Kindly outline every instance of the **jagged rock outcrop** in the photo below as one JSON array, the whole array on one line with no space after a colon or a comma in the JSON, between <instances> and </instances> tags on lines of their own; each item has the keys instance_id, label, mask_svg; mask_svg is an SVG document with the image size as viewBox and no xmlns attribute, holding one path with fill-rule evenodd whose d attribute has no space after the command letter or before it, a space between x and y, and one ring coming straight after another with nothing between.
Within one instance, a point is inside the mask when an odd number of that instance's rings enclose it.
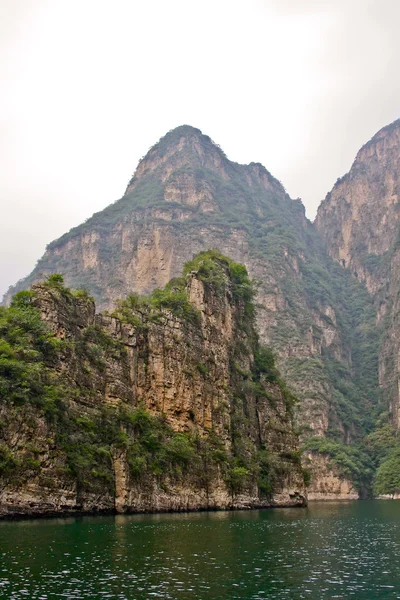
<instances>
[{"instance_id":1,"label":"jagged rock outcrop","mask_svg":"<svg viewBox=\"0 0 400 600\"><path fill-rule=\"evenodd\" d=\"M179 275L185 262L200 251L215 248L236 261L246 265L251 276L260 282L257 299L258 313L257 323L262 341L274 348L281 371L302 402L297 407L297 419L304 438L311 435L323 436L330 432L347 443L356 438L360 415L370 412L376 384L355 375L353 355L362 356L363 330L358 311L352 311L358 293L364 303L370 302L361 286L353 288L346 274L328 257L312 224L306 219L302 202L289 197L280 183L261 164L240 165L229 161L219 147L197 129L184 126L171 131L154 146L140 163L122 198L51 244L31 275L10 291L9 295L54 272L63 273L68 286L87 288L94 296L100 309L112 308L114 300L131 292L147 293Z\"/></svg>"},{"instance_id":2,"label":"jagged rock outcrop","mask_svg":"<svg viewBox=\"0 0 400 600\"><path fill-rule=\"evenodd\" d=\"M376 324L382 333L379 357L379 381L396 427L400 426L399 369L400 333L399 311L400 261L399 234L400 204L400 119L379 131L359 152L349 172L337 182L319 208L315 224L326 243L330 255L344 267L350 270L356 278L364 282L375 303Z\"/></svg>"},{"instance_id":3,"label":"jagged rock outcrop","mask_svg":"<svg viewBox=\"0 0 400 600\"><path fill-rule=\"evenodd\" d=\"M96 314L93 300L82 293L75 294L63 286L59 278L33 287L32 292L17 299L10 313L3 309L1 325L7 359L1 365L7 372L7 394L0 385L0 516L102 511L155 511L302 505L307 502L297 436L293 431L291 394L280 384L269 353L260 349L254 329L251 285L244 268L214 253L189 265L187 275L146 301L133 296L120 303L116 314ZM15 339L15 326L21 331L21 343Z\"/></svg>"}]
</instances>

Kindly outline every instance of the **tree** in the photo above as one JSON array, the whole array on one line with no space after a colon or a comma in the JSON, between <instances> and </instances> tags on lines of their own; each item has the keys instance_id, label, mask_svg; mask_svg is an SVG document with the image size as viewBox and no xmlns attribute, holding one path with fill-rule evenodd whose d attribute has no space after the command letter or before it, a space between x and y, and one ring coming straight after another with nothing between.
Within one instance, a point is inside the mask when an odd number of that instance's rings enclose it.
<instances>
[{"instance_id":1,"label":"tree","mask_svg":"<svg viewBox=\"0 0 400 600\"><path fill-rule=\"evenodd\" d=\"M393 496L397 493L400 493L400 449L396 447L389 455L386 460L384 460L378 469L375 477L374 490L376 495L389 495Z\"/></svg>"}]
</instances>

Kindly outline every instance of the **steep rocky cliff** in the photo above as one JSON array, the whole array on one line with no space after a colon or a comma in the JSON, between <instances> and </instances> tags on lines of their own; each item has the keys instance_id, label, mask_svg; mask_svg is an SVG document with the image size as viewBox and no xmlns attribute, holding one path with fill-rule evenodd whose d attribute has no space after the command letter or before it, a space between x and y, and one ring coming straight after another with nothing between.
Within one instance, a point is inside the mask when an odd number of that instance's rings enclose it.
<instances>
[{"instance_id":1,"label":"steep rocky cliff","mask_svg":"<svg viewBox=\"0 0 400 600\"><path fill-rule=\"evenodd\" d=\"M400 422L399 375L400 325L399 319L400 259L399 231L400 209L400 119L379 131L359 152L348 174L339 179L320 207L315 224L326 243L330 255L359 280L364 282L375 303L375 321L381 336L379 356L379 381L394 424L398 429Z\"/></svg>"},{"instance_id":2,"label":"steep rocky cliff","mask_svg":"<svg viewBox=\"0 0 400 600\"><path fill-rule=\"evenodd\" d=\"M293 432L293 396L281 382L270 352L259 345L254 327L253 289L244 267L214 252L202 254L186 266L183 276L146 298L132 295L119 303L114 313L96 314L93 300L85 292L71 292L57 275L15 296L11 308L0 308L0 515L63 513L74 511L134 511L304 505L306 496L297 435Z\"/></svg>"},{"instance_id":3,"label":"steep rocky cliff","mask_svg":"<svg viewBox=\"0 0 400 600\"><path fill-rule=\"evenodd\" d=\"M199 251L216 248L234 260L246 265L251 276L259 281L257 300L257 322L262 342L274 347L280 370L301 401L296 410L297 422L303 438L328 435L347 445L361 436L376 401L378 367L374 331L363 322L360 315L372 310L366 290L329 258L312 224L306 218L301 200L291 200L280 183L261 164L240 165L229 161L219 147L197 129L184 126L171 131L154 146L140 163L126 190L124 197L51 244L31 275L11 290L9 295L54 272L63 273L68 286L88 288L101 309L112 309L114 300L131 292L148 293L179 275L185 262Z\"/></svg>"},{"instance_id":4,"label":"steep rocky cliff","mask_svg":"<svg viewBox=\"0 0 400 600\"><path fill-rule=\"evenodd\" d=\"M330 456L329 454L325 453L306 452L303 457L303 463L310 466L314 474L308 488L308 500L357 500L360 496L360 490L356 488L350 477L344 475L341 469Z\"/></svg>"}]
</instances>

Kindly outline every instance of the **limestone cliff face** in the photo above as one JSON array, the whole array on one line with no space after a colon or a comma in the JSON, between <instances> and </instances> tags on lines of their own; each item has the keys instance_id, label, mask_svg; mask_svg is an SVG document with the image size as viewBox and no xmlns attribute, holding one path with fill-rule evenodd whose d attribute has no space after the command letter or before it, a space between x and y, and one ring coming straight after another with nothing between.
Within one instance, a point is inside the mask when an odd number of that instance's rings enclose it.
<instances>
[{"instance_id":1,"label":"limestone cliff face","mask_svg":"<svg viewBox=\"0 0 400 600\"><path fill-rule=\"evenodd\" d=\"M315 224L326 243L331 256L363 282L374 299L377 325L383 330L379 361L379 379L396 426L400 427L399 392L399 354L400 348L398 292L400 281L400 252L398 247L400 210L399 198L400 190L400 119L377 133L359 152L349 172L338 181L319 208Z\"/></svg>"},{"instance_id":2,"label":"limestone cliff face","mask_svg":"<svg viewBox=\"0 0 400 600\"><path fill-rule=\"evenodd\" d=\"M280 384L254 373L254 353L258 348L251 320L246 322L245 304L237 298L222 261L222 283L217 289L193 272L187 275L186 284L191 320L166 309L154 310L141 306L130 313L130 319L95 312L94 303L88 298L72 295L62 287L34 286L33 303L62 347L51 372L60 379L66 395L61 404L41 406L29 403L23 405L3 404L0 410L0 448L7 448L17 469L0 477L0 515L51 514L79 511L115 510L120 512L303 505L307 500L298 454L298 439L293 430L291 408Z\"/></svg>"},{"instance_id":3,"label":"limestone cliff face","mask_svg":"<svg viewBox=\"0 0 400 600\"><path fill-rule=\"evenodd\" d=\"M317 500L357 500L360 496L359 492L348 478L344 477L340 470L330 459L328 455L309 452L303 457L304 464L309 464L313 470L314 476L311 481L308 491L308 498L310 501Z\"/></svg>"},{"instance_id":4,"label":"limestone cliff face","mask_svg":"<svg viewBox=\"0 0 400 600\"><path fill-rule=\"evenodd\" d=\"M115 300L132 292L148 293L179 275L185 262L200 251L215 248L236 261L245 264L251 276L260 282L257 299L258 313L257 323L262 341L274 348L281 371L301 400L297 410L298 421L304 435L325 435L328 430L335 431L346 442L353 440L356 425L351 413L343 414L343 390L353 385L351 332L356 332L359 325L349 314L346 304L350 295L345 289L344 275L327 256L312 225L306 218L300 200L292 200L278 181L261 164L240 165L229 161L219 147L197 129L185 125L171 131L154 146L140 163L123 198L51 244L31 275L11 290L8 296L53 272L63 273L67 284L73 287L85 287L93 294L100 310L112 308ZM340 364L346 383L339 386L331 373L331 365ZM363 399L354 410L366 410ZM331 286L332 279L339 282L336 289ZM363 398L364 387L358 397Z\"/></svg>"}]
</instances>

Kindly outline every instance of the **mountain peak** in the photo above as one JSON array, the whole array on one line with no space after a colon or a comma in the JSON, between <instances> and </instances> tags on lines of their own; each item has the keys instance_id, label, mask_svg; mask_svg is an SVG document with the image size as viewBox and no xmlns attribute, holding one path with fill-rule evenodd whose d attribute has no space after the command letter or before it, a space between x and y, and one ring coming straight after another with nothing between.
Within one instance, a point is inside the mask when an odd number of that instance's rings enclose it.
<instances>
[{"instance_id":1,"label":"mountain peak","mask_svg":"<svg viewBox=\"0 0 400 600\"><path fill-rule=\"evenodd\" d=\"M357 277L364 280L370 292L374 294L380 285L371 273L372 258L368 264L367 256L380 256L392 251L396 245L400 220L399 204L400 196L400 118L379 130L358 152L349 172L338 180L319 207L315 224L326 241L332 257L340 261L342 265L350 268Z\"/></svg>"},{"instance_id":2,"label":"mountain peak","mask_svg":"<svg viewBox=\"0 0 400 600\"><path fill-rule=\"evenodd\" d=\"M202 136L203 134L201 130L197 128L187 124L183 124L183 125L178 126L168 131L166 135L162 137L164 138L174 136L188 136L193 135Z\"/></svg>"},{"instance_id":3,"label":"mountain peak","mask_svg":"<svg viewBox=\"0 0 400 600\"><path fill-rule=\"evenodd\" d=\"M376 155L376 158L380 161L385 154L392 151L394 146L398 146L400 142L400 119L398 119L383 127L365 144L360 149L353 164L353 166L362 161L369 161L372 155Z\"/></svg>"},{"instance_id":4,"label":"mountain peak","mask_svg":"<svg viewBox=\"0 0 400 600\"><path fill-rule=\"evenodd\" d=\"M135 184L143 175L160 168L165 170L164 176L167 178L172 168L181 168L190 163L193 166L214 168L221 170L226 157L221 148L199 129L188 125L181 125L171 130L166 134L155 144L151 147L147 153L141 160L132 178L129 183L125 194L130 193L133 189Z\"/></svg>"},{"instance_id":5,"label":"mountain peak","mask_svg":"<svg viewBox=\"0 0 400 600\"><path fill-rule=\"evenodd\" d=\"M399 129L400 131L400 117L389 124L381 128L372 138L366 145L371 142L377 141L377 140L381 139L387 135Z\"/></svg>"}]
</instances>

